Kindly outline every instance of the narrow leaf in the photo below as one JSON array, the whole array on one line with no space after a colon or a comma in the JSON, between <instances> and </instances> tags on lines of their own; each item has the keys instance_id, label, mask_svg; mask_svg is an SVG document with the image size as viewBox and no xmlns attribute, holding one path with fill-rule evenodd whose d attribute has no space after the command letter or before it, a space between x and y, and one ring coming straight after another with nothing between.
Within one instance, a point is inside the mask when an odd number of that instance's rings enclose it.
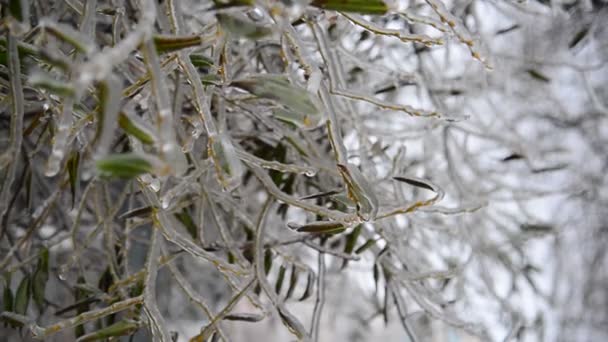
<instances>
[{"instance_id":1,"label":"narrow leaf","mask_svg":"<svg viewBox=\"0 0 608 342\"><path fill-rule=\"evenodd\" d=\"M360 254L362 253L377 243L377 240L375 239L368 239L364 244L355 250L355 254Z\"/></svg>"},{"instance_id":2,"label":"narrow leaf","mask_svg":"<svg viewBox=\"0 0 608 342\"><path fill-rule=\"evenodd\" d=\"M18 314L25 315L28 307L31 295L31 284L30 275L24 276L19 285L15 295L14 306L14 312Z\"/></svg>"},{"instance_id":3,"label":"narrow leaf","mask_svg":"<svg viewBox=\"0 0 608 342\"><path fill-rule=\"evenodd\" d=\"M223 134L209 136L208 153L213 159L218 179L226 191L234 190L241 182L241 178L243 173L243 166L239 158L237 157L236 152L232 143L228 136Z\"/></svg>"},{"instance_id":4,"label":"narrow leaf","mask_svg":"<svg viewBox=\"0 0 608 342\"><path fill-rule=\"evenodd\" d=\"M77 151L73 151L67 163L67 167L69 176L70 187L72 198L71 204L74 208L79 182L79 175L80 157L80 153Z\"/></svg>"},{"instance_id":5,"label":"narrow leaf","mask_svg":"<svg viewBox=\"0 0 608 342\"><path fill-rule=\"evenodd\" d=\"M123 112L119 113L118 121L119 127L128 134L134 137L144 144L149 145L154 144L155 140L152 135L143 125L138 123Z\"/></svg>"},{"instance_id":6,"label":"narrow leaf","mask_svg":"<svg viewBox=\"0 0 608 342\"><path fill-rule=\"evenodd\" d=\"M264 270L265 274L268 274L270 271L272 267L272 259L273 257L271 249L267 248L265 251L264 260Z\"/></svg>"},{"instance_id":7,"label":"narrow leaf","mask_svg":"<svg viewBox=\"0 0 608 342\"><path fill-rule=\"evenodd\" d=\"M284 280L285 274L286 269L284 265L281 265L279 271L277 280L275 286L275 292L278 294L280 294Z\"/></svg>"},{"instance_id":8,"label":"narrow leaf","mask_svg":"<svg viewBox=\"0 0 608 342\"><path fill-rule=\"evenodd\" d=\"M41 311L44 306L45 292L46 287L49 277L49 252L47 248L43 248L40 254L38 264L32 280L32 295L34 300L36 304Z\"/></svg>"},{"instance_id":9,"label":"narrow leaf","mask_svg":"<svg viewBox=\"0 0 608 342\"><path fill-rule=\"evenodd\" d=\"M320 221L302 225L298 225L293 223L289 223L288 226L293 229L297 231L302 233L325 234L329 234L338 233L344 231L346 228L343 223L339 222L329 221Z\"/></svg>"},{"instance_id":10,"label":"narrow leaf","mask_svg":"<svg viewBox=\"0 0 608 342\"><path fill-rule=\"evenodd\" d=\"M193 239L197 239L198 237L198 228L194 222L190 214L186 208L183 208L181 212L173 214L184 226Z\"/></svg>"},{"instance_id":11,"label":"narrow leaf","mask_svg":"<svg viewBox=\"0 0 608 342\"><path fill-rule=\"evenodd\" d=\"M533 69L529 69L525 71L533 78L537 80L545 83L549 83L551 81L550 78L543 74L537 70Z\"/></svg>"},{"instance_id":12,"label":"narrow leaf","mask_svg":"<svg viewBox=\"0 0 608 342\"><path fill-rule=\"evenodd\" d=\"M9 283L7 283L4 288L3 293L3 311L11 312L13 309L14 296Z\"/></svg>"},{"instance_id":13,"label":"narrow leaf","mask_svg":"<svg viewBox=\"0 0 608 342\"><path fill-rule=\"evenodd\" d=\"M360 224L353 229L353 231L346 236L346 240L344 248L344 253L347 254L351 254L353 251L357 240L360 235L363 226L364 225ZM344 258L341 269L342 268L343 270L347 265L349 260L345 259Z\"/></svg>"},{"instance_id":14,"label":"narrow leaf","mask_svg":"<svg viewBox=\"0 0 608 342\"><path fill-rule=\"evenodd\" d=\"M92 341L96 341L113 337L117 337L121 336L132 335L140 327L136 322L127 320L123 320L101 329L91 333L85 335L76 340L79 342Z\"/></svg>"},{"instance_id":15,"label":"narrow leaf","mask_svg":"<svg viewBox=\"0 0 608 342\"><path fill-rule=\"evenodd\" d=\"M123 178L125 179L132 178L144 173L152 172L153 168L151 163L143 157L135 154L128 153L126 154L119 154L111 155L96 162L97 168L101 171L102 175L112 177Z\"/></svg>"},{"instance_id":16,"label":"narrow leaf","mask_svg":"<svg viewBox=\"0 0 608 342\"><path fill-rule=\"evenodd\" d=\"M72 85L65 81L56 80L49 75L41 73L34 73L29 79L30 85L37 88L42 89L52 94L64 97L69 97L74 96L76 91Z\"/></svg>"},{"instance_id":17,"label":"narrow leaf","mask_svg":"<svg viewBox=\"0 0 608 342\"><path fill-rule=\"evenodd\" d=\"M308 272L306 288L304 292L300 298L299 297L299 301L303 301L310 297L312 295L314 284L314 276L312 272Z\"/></svg>"},{"instance_id":18,"label":"narrow leaf","mask_svg":"<svg viewBox=\"0 0 608 342\"><path fill-rule=\"evenodd\" d=\"M156 35L152 38L158 54L167 53L177 51L184 49L193 47L198 46L202 43L201 37L196 35L190 36L178 36L180 37L172 36Z\"/></svg>"},{"instance_id":19,"label":"narrow leaf","mask_svg":"<svg viewBox=\"0 0 608 342\"><path fill-rule=\"evenodd\" d=\"M311 5L322 9L362 14L379 15L385 14L388 10L388 7L384 1L378 0L313 0Z\"/></svg>"},{"instance_id":20,"label":"narrow leaf","mask_svg":"<svg viewBox=\"0 0 608 342\"><path fill-rule=\"evenodd\" d=\"M507 162L511 161L520 160L524 158L524 156L518 153L513 153L502 159L503 162Z\"/></svg>"},{"instance_id":21,"label":"narrow leaf","mask_svg":"<svg viewBox=\"0 0 608 342\"><path fill-rule=\"evenodd\" d=\"M378 200L373 190L366 179L356 166L349 164L348 165L338 164L337 167L347 187L349 197L356 203L357 209L357 213L362 220L367 221L374 220L378 211Z\"/></svg>"},{"instance_id":22,"label":"narrow leaf","mask_svg":"<svg viewBox=\"0 0 608 342\"><path fill-rule=\"evenodd\" d=\"M579 42L583 40L588 33L589 31L589 27L586 27L584 28L575 34L575 35L569 43L568 46L571 49L575 47Z\"/></svg>"},{"instance_id":23,"label":"narrow leaf","mask_svg":"<svg viewBox=\"0 0 608 342\"><path fill-rule=\"evenodd\" d=\"M223 317L224 320L233 321L256 322L258 322L264 319L264 315L248 313L236 313L232 314L229 314Z\"/></svg>"},{"instance_id":24,"label":"narrow leaf","mask_svg":"<svg viewBox=\"0 0 608 342\"><path fill-rule=\"evenodd\" d=\"M404 177L397 176L392 178L398 181L403 182L404 182L413 186L429 190L435 192L437 191L430 185L421 180L416 179L411 177Z\"/></svg>"},{"instance_id":25,"label":"narrow leaf","mask_svg":"<svg viewBox=\"0 0 608 342\"><path fill-rule=\"evenodd\" d=\"M549 233L553 231L554 227L550 225L542 224L522 224L520 227L521 230L526 232L535 233Z\"/></svg>"},{"instance_id":26,"label":"narrow leaf","mask_svg":"<svg viewBox=\"0 0 608 342\"><path fill-rule=\"evenodd\" d=\"M291 84L285 76L279 75L257 75L244 79L232 81L232 85L247 91L259 97L273 100L285 106L291 110L275 110L274 113L279 119L290 122L300 127L316 127L322 118L320 112L313 99L313 95L309 93L306 89Z\"/></svg>"},{"instance_id":27,"label":"narrow leaf","mask_svg":"<svg viewBox=\"0 0 608 342\"><path fill-rule=\"evenodd\" d=\"M240 13L229 14L225 13L217 13L216 17L222 28L234 35L238 37L243 37L253 39L258 39L271 34L272 30L270 27L253 22L244 15Z\"/></svg>"},{"instance_id":28,"label":"narrow leaf","mask_svg":"<svg viewBox=\"0 0 608 342\"><path fill-rule=\"evenodd\" d=\"M292 264L291 273L289 282L289 286L287 292L285 296L285 301L290 298L295 290L298 280L299 274L297 269L296 266Z\"/></svg>"}]
</instances>

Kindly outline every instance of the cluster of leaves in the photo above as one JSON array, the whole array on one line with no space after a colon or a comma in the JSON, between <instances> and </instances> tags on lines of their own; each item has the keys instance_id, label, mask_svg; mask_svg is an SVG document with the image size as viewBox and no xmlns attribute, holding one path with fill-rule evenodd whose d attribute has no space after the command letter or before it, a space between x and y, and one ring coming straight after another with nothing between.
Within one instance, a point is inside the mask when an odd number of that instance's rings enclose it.
<instances>
[{"instance_id":1,"label":"cluster of leaves","mask_svg":"<svg viewBox=\"0 0 608 342\"><path fill-rule=\"evenodd\" d=\"M428 65L434 52L448 46L468 52L466 62L480 76L491 62L461 19L440 0L394 2L394 8L379 0L251 1L247 0L179 1L127 0L47 1L11 0L2 3L1 74L1 117L0 270L4 273L2 318L13 330L22 329L41 339L60 333L86 341L138 334L162 341L174 339L157 284L164 278L195 306L205 322L191 341L229 340L224 321L258 322L274 314L300 340L318 340L327 272L343 273L363 259L372 260L363 276L376 284L370 299L387 322L394 310L412 342L417 339L408 314L418 311L488 340L485 325L472 323L451 312L467 307L464 269L475 256L484 261L477 266L490 297L504 309L510 305L496 295L484 262L496 262L517 274L510 252L499 248L490 231L456 236L449 227L485 225L505 227L483 216L465 215L482 207L493 195L513 189L492 177L483 180L484 166L470 160L466 138L477 135L477 127L453 125L468 116L457 105L467 90L456 81L446 85L440 67ZM309 330L288 307L289 303L316 299ZM210 303L196 283L207 278L223 284L222 300ZM434 155L405 150L421 141L442 151L440 163ZM551 232L552 226L525 222L519 226L522 234ZM412 94L411 85L421 92L424 110L402 100ZM525 72L540 83L551 83L551 77L533 67ZM520 153L500 157L504 165L526 158ZM235 312L238 302L248 302L254 313ZM395 58L415 64L418 71L401 69ZM466 177L454 164L458 158L469 164ZM511 312L514 330L519 317Z\"/></svg>"}]
</instances>

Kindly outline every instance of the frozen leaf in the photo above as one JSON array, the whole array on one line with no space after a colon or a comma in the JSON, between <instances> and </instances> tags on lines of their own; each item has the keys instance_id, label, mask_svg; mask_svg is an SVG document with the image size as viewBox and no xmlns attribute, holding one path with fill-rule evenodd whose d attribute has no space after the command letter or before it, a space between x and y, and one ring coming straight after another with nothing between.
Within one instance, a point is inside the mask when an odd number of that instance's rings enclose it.
<instances>
[{"instance_id":1,"label":"frozen leaf","mask_svg":"<svg viewBox=\"0 0 608 342\"><path fill-rule=\"evenodd\" d=\"M311 5L317 7L327 10L350 12L362 14L381 15L386 13L388 10L387 4L381 0L313 0Z\"/></svg>"},{"instance_id":2,"label":"frozen leaf","mask_svg":"<svg viewBox=\"0 0 608 342\"><path fill-rule=\"evenodd\" d=\"M196 35L192 36L175 36L155 35L153 39L158 54L173 52L192 47L199 46L202 42L202 38Z\"/></svg>"},{"instance_id":3,"label":"frozen leaf","mask_svg":"<svg viewBox=\"0 0 608 342\"><path fill-rule=\"evenodd\" d=\"M254 5L254 0L213 0L215 7L219 9L224 8L239 6L243 6Z\"/></svg>"},{"instance_id":4,"label":"frozen leaf","mask_svg":"<svg viewBox=\"0 0 608 342\"><path fill-rule=\"evenodd\" d=\"M374 192L368 182L358 169L357 167L351 164L348 165L338 164L338 169L347 187L349 196L357 205L357 212L360 218L366 221L374 220L378 211L378 200Z\"/></svg>"},{"instance_id":5,"label":"frozen leaf","mask_svg":"<svg viewBox=\"0 0 608 342\"><path fill-rule=\"evenodd\" d=\"M283 108L277 108L273 110L273 116L277 119L300 128L314 128L318 126L322 118L321 115L312 115Z\"/></svg>"},{"instance_id":6,"label":"frozen leaf","mask_svg":"<svg viewBox=\"0 0 608 342\"><path fill-rule=\"evenodd\" d=\"M212 59L208 57L198 54L191 54L189 57L192 64L197 68L210 68L214 66L214 63Z\"/></svg>"},{"instance_id":7,"label":"frozen leaf","mask_svg":"<svg viewBox=\"0 0 608 342\"><path fill-rule=\"evenodd\" d=\"M289 285L287 292L285 296L285 300L289 299L292 295L297 285L299 273L295 265L292 264L291 272L290 276Z\"/></svg>"},{"instance_id":8,"label":"frozen leaf","mask_svg":"<svg viewBox=\"0 0 608 342\"><path fill-rule=\"evenodd\" d=\"M267 248L265 251L264 258L264 273L267 274L270 272L272 265L273 254L271 249Z\"/></svg>"},{"instance_id":9,"label":"frozen leaf","mask_svg":"<svg viewBox=\"0 0 608 342\"><path fill-rule=\"evenodd\" d=\"M534 69L529 69L525 71L533 78L537 80L545 83L549 83L551 81L550 78L545 75L539 71Z\"/></svg>"},{"instance_id":10,"label":"frozen leaf","mask_svg":"<svg viewBox=\"0 0 608 342\"><path fill-rule=\"evenodd\" d=\"M248 313L233 313L235 314L230 314L226 315L223 319L229 321L235 321L254 322L258 322L264 319L264 315Z\"/></svg>"},{"instance_id":11,"label":"frozen leaf","mask_svg":"<svg viewBox=\"0 0 608 342\"><path fill-rule=\"evenodd\" d=\"M223 29L238 37L243 37L253 39L258 39L271 34L272 30L270 27L254 22L241 13L234 13L230 14L224 13L219 13L215 16Z\"/></svg>"},{"instance_id":12,"label":"frozen leaf","mask_svg":"<svg viewBox=\"0 0 608 342\"><path fill-rule=\"evenodd\" d=\"M277 279L275 286L275 292L278 294L280 294L284 280L286 269L284 265L281 265L279 269L279 271Z\"/></svg>"},{"instance_id":13,"label":"frozen leaf","mask_svg":"<svg viewBox=\"0 0 608 342\"><path fill-rule=\"evenodd\" d=\"M145 126L139 123L132 119L126 114L124 112L120 112L118 119L118 123L121 128L128 134L134 137L144 144L150 145L154 144L155 140L153 136Z\"/></svg>"},{"instance_id":14,"label":"frozen leaf","mask_svg":"<svg viewBox=\"0 0 608 342\"><path fill-rule=\"evenodd\" d=\"M49 252L47 248L43 248L40 254L38 264L36 270L33 275L32 284L32 296L39 309L43 310L42 309L44 306L46 284L47 284L49 277Z\"/></svg>"},{"instance_id":15,"label":"frozen leaf","mask_svg":"<svg viewBox=\"0 0 608 342\"><path fill-rule=\"evenodd\" d=\"M257 75L244 79L232 81L232 85L245 90L259 97L273 100L285 106L291 110L275 110L274 114L279 119L290 122L301 127L315 127L320 121L321 117L321 113L314 100L312 95L305 89L295 85L292 85L286 77L281 75L265 75Z\"/></svg>"},{"instance_id":16,"label":"frozen leaf","mask_svg":"<svg viewBox=\"0 0 608 342\"><path fill-rule=\"evenodd\" d=\"M11 312L13 309L14 296L12 291L10 287L11 278L9 274L8 276L6 276L4 288L3 293L3 311Z\"/></svg>"},{"instance_id":17,"label":"frozen leaf","mask_svg":"<svg viewBox=\"0 0 608 342\"><path fill-rule=\"evenodd\" d=\"M437 192L436 191L432 185L430 185L423 180L412 178L414 177L406 177L397 176L392 178L398 181L403 182L404 182L410 185L428 190L435 192Z\"/></svg>"},{"instance_id":18,"label":"frozen leaf","mask_svg":"<svg viewBox=\"0 0 608 342\"><path fill-rule=\"evenodd\" d=\"M303 225L299 225L294 223L289 223L288 225L290 228L302 233L323 234L333 234L341 232L345 230L346 228L343 223L339 222L325 221L320 221Z\"/></svg>"},{"instance_id":19,"label":"frozen leaf","mask_svg":"<svg viewBox=\"0 0 608 342\"><path fill-rule=\"evenodd\" d=\"M589 31L590 27L584 27L582 30L578 31L569 43L568 46L571 50L573 48L586 37Z\"/></svg>"},{"instance_id":20,"label":"frozen leaf","mask_svg":"<svg viewBox=\"0 0 608 342\"><path fill-rule=\"evenodd\" d=\"M198 237L198 229L192 218L190 214L186 208L183 208L181 212L173 214L184 226L193 239L197 239Z\"/></svg>"},{"instance_id":21,"label":"frozen leaf","mask_svg":"<svg viewBox=\"0 0 608 342\"><path fill-rule=\"evenodd\" d=\"M243 171L243 167L239 158L237 157L235 149L227 135L223 134L209 136L208 154L209 153L213 160L218 178L225 190L230 191L237 187L241 183L241 179Z\"/></svg>"},{"instance_id":22,"label":"frozen leaf","mask_svg":"<svg viewBox=\"0 0 608 342\"><path fill-rule=\"evenodd\" d=\"M144 173L148 173L153 171L153 164L145 158L133 153L129 153L125 154L116 154L108 156L96 162L98 170L105 176L121 178L126 178L124 179L132 178Z\"/></svg>"},{"instance_id":23,"label":"frozen leaf","mask_svg":"<svg viewBox=\"0 0 608 342\"><path fill-rule=\"evenodd\" d=\"M309 271L308 274L307 278L307 282L305 290L301 297L300 296L299 301L303 301L310 297L312 294L314 286L314 277L313 273Z\"/></svg>"},{"instance_id":24,"label":"frozen leaf","mask_svg":"<svg viewBox=\"0 0 608 342\"><path fill-rule=\"evenodd\" d=\"M75 90L73 86L69 83L64 81L57 80L46 74L40 73L34 73L29 79L29 83L34 87L42 89L51 93L60 96L69 97L75 95Z\"/></svg>"},{"instance_id":25,"label":"frozen leaf","mask_svg":"<svg viewBox=\"0 0 608 342\"><path fill-rule=\"evenodd\" d=\"M77 151L73 151L69 159L68 158L67 166L69 177L70 186L72 198L72 207L74 207L77 192L79 183L79 179L80 157L80 153Z\"/></svg>"},{"instance_id":26,"label":"frozen leaf","mask_svg":"<svg viewBox=\"0 0 608 342\"><path fill-rule=\"evenodd\" d=\"M373 246L377 243L377 240L375 239L368 239L364 244L355 250L355 254L360 254L362 253L368 249Z\"/></svg>"},{"instance_id":27,"label":"frozen leaf","mask_svg":"<svg viewBox=\"0 0 608 342\"><path fill-rule=\"evenodd\" d=\"M347 254L351 254L353 251L359 236L364 225L360 224L353 229L353 231L346 236L346 240L344 248L344 253ZM349 260L345 259L344 258L342 265L342 269L344 269L347 265Z\"/></svg>"},{"instance_id":28,"label":"frozen leaf","mask_svg":"<svg viewBox=\"0 0 608 342\"><path fill-rule=\"evenodd\" d=\"M21 281L17 289L14 300L14 312L18 314L25 315L27 312L27 308L28 308L31 295L31 284L30 275L25 275Z\"/></svg>"},{"instance_id":29,"label":"frozen leaf","mask_svg":"<svg viewBox=\"0 0 608 342\"><path fill-rule=\"evenodd\" d=\"M76 340L77 342L94 341L115 337L131 335L139 328L139 324L133 321L127 320L123 320L118 322L104 328L100 329L96 331L82 336Z\"/></svg>"}]
</instances>

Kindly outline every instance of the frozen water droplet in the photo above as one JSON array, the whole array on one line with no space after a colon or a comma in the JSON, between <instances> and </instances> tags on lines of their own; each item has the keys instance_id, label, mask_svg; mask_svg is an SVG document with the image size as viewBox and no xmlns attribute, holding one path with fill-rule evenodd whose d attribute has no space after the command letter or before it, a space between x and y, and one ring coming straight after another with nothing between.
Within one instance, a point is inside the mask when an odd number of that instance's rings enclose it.
<instances>
[{"instance_id":1,"label":"frozen water droplet","mask_svg":"<svg viewBox=\"0 0 608 342\"><path fill-rule=\"evenodd\" d=\"M152 180L149 185L151 189L155 192L158 192L160 189L160 181L157 179L152 179Z\"/></svg>"},{"instance_id":2,"label":"frozen water droplet","mask_svg":"<svg viewBox=\"0 0 608 342\"><path fill-rule=\"evenodd\" d=\"M316 176L317 172L316 170L310 169L306 171L305 170L305 175L308 177L312 177Z\"/></svg>"},{"instance_id":3,"label":"frozen water droplet","mask_svg":"<svg viewBox=\"0 0 608 342\"><path fill-rule=\"evenodd\" d=\"M67 280L70 267L69 268L68 264L65 264L60 266L58 274L59 279L63 281Z\"/></svg>"},{"instance_id":4,"label":"frozen water droplet","mask_svg":"<svg viewBox=\"0 0 608 342\"><path fill-rule=\"evenodd\" d=\"M161 202L161 206L164 210L165 209L169 208L170 205L172 200L172 196L167 196L170 194L166 194L168 195L163 196Z\"/></svg>"}]
</instances>

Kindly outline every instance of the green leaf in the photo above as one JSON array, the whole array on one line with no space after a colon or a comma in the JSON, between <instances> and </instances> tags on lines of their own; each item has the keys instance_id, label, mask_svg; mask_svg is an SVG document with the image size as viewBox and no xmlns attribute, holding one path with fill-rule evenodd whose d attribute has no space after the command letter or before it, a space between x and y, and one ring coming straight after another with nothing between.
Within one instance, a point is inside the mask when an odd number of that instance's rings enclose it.
<instances>
[{"instance_id":1,"label":"green leaf","mask_svg":"<svg viewBox=\"0 0 608 342\"><path fill-rule=\"evenodd\" d=\"M24 21L24 17L27 13L25 6L29 5L28 4L27 2L23 4L23 0L10 0L9 3L8 7L10 12L13 17L19 21Z\"/></svg>"},{"instance_id":2,"label":"green leaf","mask_svg":"<svg viewBox=\"0 0 608 342\"><path fill-rule=\"evenodd\" d=\"M75 49L84 54L89 54L95 51L96 49L95 43L86 35L76 30L68 25L47 20L44 20L40 25L44 30L44 32L49 34L60 40L72 45Z\"/></svg>"},{"instance_id":3,"label":"green leaf","mask_svg":"<svg viewBox=\"0 0 608 342\"><path fill-rule=\"evenodd\" d=\"M299 301L303 301L310 297L312 294L314 286L314 276L312 272L308 272L306 288L304 292L300 298L299 297Z\"/></svg>"},{"instance_id":4,"label":"green leaf","mask_svg":"<svg viewBox=\"0 0 608 342\"><path fill-rule=\"evenodd\" d=\"M295 265L292 264L291 273L289 282L289 286L287 292L285 296L285 300L289 299L292 295L297 285L298 279L299 274Z\"/></svg>"},{"instance_id":5,"label":"green leaf","mask_svg":"<svg viewBox=\"0 0 608 342\"><path fill-rule=\"evenodd\" d=\"M355 254L360 254L371 247L377 243L377 240L375 239L368 239L364 244L355 250Z\"/></svg>"},{"instance_id":6,"label":"green leaf","mask_svg":"<svg viewBox=\"0 0 608 342\"><path fill-rule=\"evenodd\" d=\"M139 324L133 321L128 320L124 320L113 324L109 326L88 334L80 337L77 341L80 342L91 341L95 341L112 337L131 335L139 328Z\"/></svg>"},{"instance_id":7,"label":"green leaf","mask_svg":"<svg viewBox=\"0 0 608 342\"><path fill-rule=\"evenodd\" d=\"M183 208L181 212L177 213L174 214L175 218L177 218L184 226L193 239L197 239L198 237L198 228L194 222L190 214L186 208Z\"/></svg>"},{"instance_id":8,"label":"green leaf","mask_svg":"<svg viewBox=\"0 0 608 342\"><path fill-rule=\"evenodd\" d=\"M349 197L356 203L357 209L357 213L362 220L367 221L374 220L378 211L378 200L373 190L366 179L356 166L349 164L348 165L338 164L337 167L347 187Z\"/></svg>"},{"instance_id":9,"label":"green leaf","mask_svg":"<svg viewBox=\"0 0 608 342\"><path fill-rule=\"evenodd\" d=\"M521 230L527 232L532 233L543 234L552 232L554 229L554 227L550 225L544 224L522 224L520 227Z\"/></svg>"},{"instance_id":10,"label":"green leaf","mask_svg":"<svg viewBox=\"0 0 608 342\"><path fill-rule=\"evenodd\" d=\"M14 296L12 291L10 287L10 276L6 279L3 294L3 311L12 312L14 308L13 306L14 302Z\"/></svg>"},{"instance_id":11,"label":"green leaf","mask_svg":"<svg viewBox=\"0 0 608 342\"><path fill-rule=\"evenodd\" d=\"M237 14L217 13L216 17L223 29L238 37L243 37L253 39L258 39L271 34L272 30L270 27L256 23L250 20L244 15L240 13Z\"/></svg>"},{"instance_id":12,"label":"green leaf","mask_svg":"<svg viewBox=\"0 0 608 342\"><path fill-rule=\"evenodd\" d=\"M190 60L195 67L198 68L210 68L214 66L214 63L212 59L208 57L198 54L192 54L189 56Z\"/></svg>"},{"instance_id":13,"label":"green leaf","mask_svg":"<svg viewBox=\"0 0 608 342\"><path fill-rule=\"evenodd\" d=\"M428 190L435 192L437 192L436 191L433 186L430 185L421 180L416 179L409 177L404 177L397 176L392 178L398 181L403 182L404 182L410 185Z\"/></svg>"},{"instance_id":14,"label":"green leaf","mask_svg":"<svg viewBox=\"0 0 608 342\"><path fill-rule=\"evenodd\" d=\"M537 70L533 69L529 69L525 71L533 78L537 80L545 83L549 83L551 81L550 78L543 74Z\"/></svg>"},{"instance_id":15,"label":"green leaf","mask_svg":"<svg viewBox=\"0 0 608 342\"><path fill-rule=\"evenodd\" d=\"M289 223L288 226L293 229L297 231L302 233L323 234L333 234L343 232L346 228L343 223L339 222L329 221L320 221L302 225L298 225L293 223Z\"/></svg>"},{"instance_id":16,"label":"green leaf","mask_svg":"<svg viewBox=\"0 0 608 342\"><path fill-rule=\"evenodd\" d=\"M364 225L360 224L353 229L353 231L346 236L346 242L344 248L344 253L347 254L351 254L353 251L357 240L360 235L363 226ZM344 258L342 265L342 269L344 269L347 265L349 260L345 259Z\"/></svg>"},{"instance_id":17,"label":"green leaf","mask_svg":"<svg viewBox=\"0 0 608 342\"><path fill-rule=\"evenodd\" d=\"M374 263L373 268L373 276L375 287L375 291L377 294L378 290L378 284L380 275L379 268L377 263Z\"/></svg>"},{"instance_id":18,"label":"green leaf","mask_svg":"<svg viewBox=\"0 0 608 342\"><path fill-rule=\"evenodd\" d=\"M283 324L290 332L296 336L299 341L303 340L304 335L303 337L300 332L301 331L297 328L298 324L292 318L283 311L282 307L279 307L278 310L279 317L280 317Z\"/></svg>"},{"instance_id":19,"label":"green leaf","mask_svg":"<svg viewBox=\"0 0 608 342\"><path fill-rule=\"evenodd\" d=\"M149 145L154 144L155 140L151 134L140 124L131 119L128 115L123 112L119 113L118 121L119 127L128 134L134 137L144 144Z\"/></svg>"},{"instance_id":20,"label":"green leaf","mask_svg":"<svg viewBox=\"0 0 608 342\"><path fill-rule=\"evenodd\" d=\"M263 74L249 77L249 78L233 81L232 85L247 91L259 97L273 100L285 106L290 110L275 110L274 113L278 119L292 123L300 127L306 127L311 128L317 126L321 119L321 113L319 109L315 104L313 97L307 90L296 85L292 85L286 77L281 75L273 75Z\"/></svg>"},{"instance_id":21,"label":"green leaf","mask_svg":"<svg viewBox=\"0 0 608 342\"><path fill-rule=\"evenodd\" d=\"M213 0L216 9L221 9L230 7L254 5L254 0Z\"/></svg>"},{"instance_id":22,"label":"green leaf","mask_svg":"<svg viewBox=\"0 0 608 342\"><path fill-rule=\"evenodd\" d=\"M280 294L284 280L286 269L284 265L281 265L279 271L277 280L275 286L275 292L278 294Z\"/></svg>"},{"instance_id":23,"label":"green leaf","mask_svg":"<svg viewBox=\"0 0 608 342\"><path fill-rule=\"evenodd\" d=\"M240 184L243 171L243 166L239 158L237 157L236 152L232 143L228 136L224 134L216 134L208 137L208 152L214 162L215 167L219 182L220 182L225 190L232 190Z\"/></svg>"},{"instance_id":24,"label":"green leaf","mask_svg":"<svg viewBox=\"0 0 608 342\"><path fill-rule=\"evenodd\" d=\"M384 14L388 11L388 7L384 1L378 0L313 0L311 5L322 9L329 10L348 12L363 14L380 15Z\"/></svg>"},{"instance_id":25,"label":"green leaf","mask_svg":"<svg viewBox=\"0 0 608 342\"><path fill-rule=\"evenodd\" d=\"M29 79L29 83L34 87L42 89L51 93L52 94L64 97L71 97L75 95L75 90L73 86L67 82L57 80L53 78L49 75L41 73L34 73Z\"/></svg>"},{"instance_id":26,"label":"green leaf","mask_svg":"<svg viewBox=\"0 0 608 342\"><path fill-rule=\"evenodd\" d=\"M151 163L146 159L136 154L129 153L125 154L117 154L111 155L96 162L96 165L99 171L105 176L127 179L132 178L144 173L152 172L153 168Z\"/></svg>"},{"instance_id":27,"label":"green leaf","mask_svg":"<svg viewBox=\"0 0 608 342\"><path fill-rule=\"evenodd\" d=\"M21 281L19 285L15 295L14 306L14 312L18 314L25 315L28 307L31 295L31 284L30 275L25 275Z\"/></svg>"},{"instance_id":28,"label":"green leaf","mask_svg":"<svg viewBox=\"0 0 608 342\"><path fill-rule=\"evenodd\" d=\"M264 315L249 313L235 313L233 314L229 314L225 316L224 316L223 320L232 321L256 322L258 322L264 319Z\"/></svg>"},{"instance_id":29,"label":"green leaf","mask_svg":"<svg viewBox=\"0 0 608 342\"><path fill-rule=\"evenodd\" d=\"M67 166L69 177L70 186L72 198L72 208L74 207L75 203L77 190L79 182L79 176L80 154L78 151L72 151L70 158L68 159Z\"/></svg>"},{"instance_id":30,"label":"green leaf","mask_svg":"<svg viewBox=\"0 0 608 342\"><path fill-rule=\"evenodd\" d=\"M43 248L40 253L38 264L32 280L32 292L33 298L36 304L41 311L44 306L45 293L46 285L48 281L49 277L49 252L47 248Z\"/></svg>"},{"instance_id":31,"label":"green leaf","mask_svg":"<svg viewBox=\"0 0 608 342\"><path fill-rule=\"evenodd\" d=\"M265 274L268 274L270 271L272 267L272 262L273 254L271 250L272 249L267 248L265 251L264 260L264 270Z\"/></svg>"},{"instance_id":32,"label":"green leaf","mask_svg":"<svg viewBox=\"0 0 608 342\"><path fill-rule=\"evenodd\" d=\"M570 41L568 45L569 49L571 49L575 47L588 33L590 28L589 26L585 27L583 29L576 33L572 40Z\"/></svg>"},{"instance_id":33,"label":"green leaf","mask_svg":"<svg viewBox=\"0 0 608 342\"><path fill-rule=\"evenodd\" d=\"M178 37L174 36L155 35L153 39L156 49L159 54L172 52L201 45L202 41L201 37L197 35L189 36L182 36Z\"/></svg>"}]
</instances>

